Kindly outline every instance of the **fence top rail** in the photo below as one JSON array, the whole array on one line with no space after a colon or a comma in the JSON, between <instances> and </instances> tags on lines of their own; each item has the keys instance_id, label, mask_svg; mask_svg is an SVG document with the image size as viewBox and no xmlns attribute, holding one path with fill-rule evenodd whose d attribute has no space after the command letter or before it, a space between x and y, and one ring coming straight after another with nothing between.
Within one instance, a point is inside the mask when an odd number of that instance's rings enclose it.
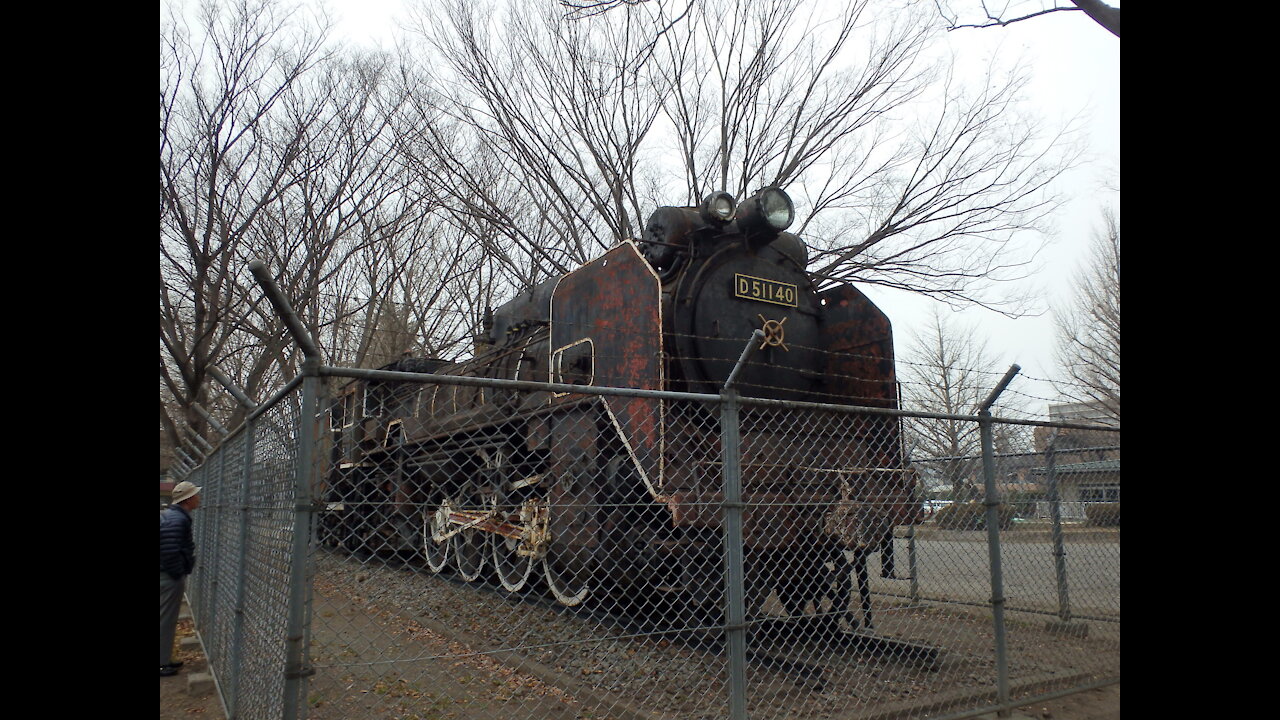
<instances>
[{"instance_id":1,"label":"fence top rail","mask_svg":"<svg viewBox=\"0 0 1280 720\"><path fill-rule=\"evenodd\" d=\"M723 402L726 397L715 394L577 385L466 376L336 367L321 365L317 374L323 377L343 377L357 379L493 387L517 390L568 393L603 396L642 397L713 404ZM1043 427L1109 431L1119 434L1121 428L1077 423L1054 422L987 416L937 413L874 407L746 397L738 397L737 402L742 405L781 409L810 410L850 414L872 414L888 416L997 423ZM296 389L302 382L304 375L298 375L291 380L248 414L246 421L229 433L216 446L214 451L219 450L246 429L248 425ZM204 465L204 461L193 464L192 471Z\"/></svg>"},{"instance_id":2,"label":"fence top rail","mask_svg":"<svg viewBox=\"0 0 1280 720\"><path fill-rule=\"evenodd\" d=\"M218 443L212 447L205 458L188 469L188 473L197 470L205 465L211 458L243 433L253 421L268 411L297 388L303 382L304 374L295 377L278 390L269 398L261 404L254 407L247 415L246 419L235 428L221 437Z\"/></svg>"},{"instance_id":3,"label":"fence top rail","mask_svg":"<svg viewBox=\"0 0 1280 720\"><path fill-rule=\"evenodd\" d=\"M622 388L525 381L466 376L336 367L321 365L318 371L320 376L389 381L413 382L492 387L518 390L584 394L606 396L643 397L709 403L718 403L724 401L724 396L716 394ZM785 409L815 410L854 414L877 414L890 416L984 422L1090 430L1103 430L1119 433L1121 428L1079 423L1067 423L971 415L937 413L865 406L846 405L747 397L737 398L739 404Z\"/></svg>"}]
</instances>

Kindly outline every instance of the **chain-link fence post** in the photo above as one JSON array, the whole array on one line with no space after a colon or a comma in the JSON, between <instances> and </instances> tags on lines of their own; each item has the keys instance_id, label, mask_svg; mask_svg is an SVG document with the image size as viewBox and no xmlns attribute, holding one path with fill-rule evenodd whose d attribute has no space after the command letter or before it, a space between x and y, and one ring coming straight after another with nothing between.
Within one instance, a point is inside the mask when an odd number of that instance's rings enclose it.
<instances>
[{"instance_id":1,"label":"chain-link fence post","mask_svg":"<svg viewBox=\"0 0 1280 720\"><path fill-rule=\"evenodd\" d=\"M245 608L248 577L247 573L250 520L250 503L255 445L255 420L251 414L246 419L244 429L243 481L238 505L239 529L239 556L237 562L238 581L234 610L233 640L231 644L230 673L230 688L227 699L229 718L239 718L241 681L245 623Z\"/></svg>"},{"instance_id":2,"label":"chain-link fence post","mask_svg":"<svg viewBox=\"0 0 1280 720\"><path fill-rule=\"evenodd\" d=\"M991 588L992 593L991 600L995 638L998 701L1000 706L997 717L1010 717L1009 698L1009 673L1004 606L1003 579L1001 562L999 509L1000 501L995 479L994 436L990 408L1020 369L1019 365L1013 365L981 406L979 410L983 470L985 517L988 539Z\"/></svg>"},{"instance_id":3,"label":"chain-link fence post","mask_svg":"<svg viewBox=\"0 0 1280 720\"><path fill-rule=\"evenodd\" d=\"M181 456L181 457L189 467L189 472L193 471L201 465L201 462L195 459L180 446L174 448L175 453Z\"/></svg>"},{"instance_id":4,"label":"chain-link fence post","mask_svg":"<svg viewBox=\"0 0 1280 720\"><path fill-rule=\"evenodd\" d=\"M219 434L223 441L230 435L224 426L220 423L198 403L192 403L193 409L213 427Z\"/></svg>"},{"instance_id":5,"label":"chain-link fence post","mask_svg":"<svg viewBox=\"0 0 1280 720\"><path fill-rule=\"evenodd\" d=\"M209 573L207 567L210 557L207 553L201 553L197 558L197 564L190 575L185 587L185 593L191 615L197 621L198 627L205 627L206 613L206 604L209 600L209 595L206 591ZM208 488L204 495L205 500L215 491L212 487L208 487L210 471L205 458L193 444L189 446L189 453L181 446L175 447L175 452L181 454L193 467L187 479L197 486ZM211 522L204 521L196 524L194 532L198 535L198 544L202 549L209 546L207 539L210 535Z\"/></svg>"},{"instance_id":6,"label":"chain-link fence post","mask_svg":"<svg viewBox=\"0 0 1280 720\"><path fill-rule=\"evenodd\" d=\"M262 261L254 259L248 267L304 355L302 366L302 394L300 414L298 420L294 483L294 516L290 570L288 619L286 633L284 705L283 717L287 720L298 720L305 708L306 680L314 671L309 664L309 653L312 559L310 552L313 531L312 476L315 469L316 417L321 382L319 350L287 299L274 282Z\"/></svg>"},{"instance_id":7,"label":"chain-link fence post","mask_svg":"<svg viewBox=\"0 0 1280 720\"><path fill-rule=\"evenodd\" d=\"M732 386L755 346L763 337L763 332L757 329L748 341L722 389L720 414L724 500L722 505L725 533L726 598L725 619L726 648L729 662L729 720L746 720L746 676L745 576L743 550L742 492L740 460L740 434L738 393Z\"/></svg>"},{"instance_id":8,"label":"chain-link fence post","mask_svg":"<svg viewBox=\"0 0 1280 720\"><path fill-rule=\"evenodd\" d=\"M196 441L193 446L197 445L202 449L198 451L205 460L214 453L214 447L206 440L195 432L190 426L184 424L182 427L187 433L189 437Z\"/></svg>"},{"instance_id":9,"label":"chain-link fence post","mask_svg":"<svg viewBox=\"0 0 1280 720\"><path fill-rule=\"evenodd\" d=\"M724 501L722 506L725 528L726 596L728 601L725 628L729 668L729 719L734 720L746 720L746 693L745 664L746 660L744 567L742 527L742 500L740 466L739 408L737 391L728 388L723 391L720 416L723 462Z\"/></svg>"},{"instance_id":10,"label":"chain-link fence post","mask_svg":"<svg viewBox=\"0 0 1280 720\"><path fill-rule=\"evenodd\" d=\"M216 484L212 482L209 515L206 524L212 531L211 548L207 563L210 568L212 576L209 585L207 616L201 619L203 626L209 631L215 632L221 571L223 566L221 550L221 529L227 505L226 478L226 446L220 446L216 452L217 462Z\"/></svg>"},{"instance_id":11,"label":"chain-link fence post","mask_svg":"<svg viewBox=\"0 0 1280 720\"><path fill-rule=\"evenodd\" d=\"M319 356L312 356L303 361L302 401L299 419L295 482L293 541L289 585L290 589L288 623L286 633L286 650L284 718L294 720L301 719L308 678L314 671L309 664L309 640L311 561L310 549L312 534L312 472L316 445L315 432L315 419L321 380L319 373Z\"/></svg>"},{"instance_id":12,"label":"chain-link fence post","mask_svg":"<svg viewBox=\"0 0 1280 720\"><path fill-rule=\"evenodd\" d=\"M920 592L918 576L918 560L916 540L916 525L907 525L908 567L910 582L910 590L909 592L912 603L916 604L920 602Z\"/></svg>"}]
</instances>

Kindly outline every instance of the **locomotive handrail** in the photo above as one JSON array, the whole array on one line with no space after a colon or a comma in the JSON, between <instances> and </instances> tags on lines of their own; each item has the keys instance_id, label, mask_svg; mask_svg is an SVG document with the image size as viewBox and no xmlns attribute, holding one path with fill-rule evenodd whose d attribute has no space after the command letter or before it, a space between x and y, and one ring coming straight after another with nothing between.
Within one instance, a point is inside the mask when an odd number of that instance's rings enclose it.
<instances>
[{"instance_id":1,"label":"locomotive handrail","mask_svg":"<svg viewBox=\"0 0 1280 720\"><path fill-rule=\"evenodd\" d=\"M335 367L320 365L319 376L342 377L371 380L420 382L472 386L479 386L532 391L636 397L713 402L720 400L720 395L671 391L635 389L545 382L510 380L506 379L437 374Z\"/></svg>"}]
</instances>

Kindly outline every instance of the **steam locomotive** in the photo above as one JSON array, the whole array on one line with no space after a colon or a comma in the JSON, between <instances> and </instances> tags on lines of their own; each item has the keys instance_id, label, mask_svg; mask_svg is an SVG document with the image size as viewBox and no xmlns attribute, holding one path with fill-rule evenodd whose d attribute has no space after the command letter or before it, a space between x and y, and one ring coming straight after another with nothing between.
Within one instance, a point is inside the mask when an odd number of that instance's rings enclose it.
<instances>
[{"instance_id":1,"label":"steam locomotive","mask_svg":"<svg viewBox=\"0 0 1280 720\"><path fill-rule=\"evenodd\" d=\"M381 379L352 381L335 395L330 416L332 451L322 528L328 540L354 549L416 552L432 572L451 571L472 582L487 574L513 593L540 581L563 605L627 598L715 607L723 601L722 464L717 407L693 400L512 390L479 386ZM744 397L898 408L890 321L878 308L850 284L832 282L823 290L807 271L807 246L790 232L795 207L782 188L768 187L739 203L728 192L713 193L697 207L661 207L649 217L640 241L626 241L566 275L549 280L485 315L473 358L460 362L404 357L383 370L696 393L719 393L751 341L751 352L733 382ZM830 415L798 403L789 408L743 406L740 435L748 612L758 611L772 592L789 613L813 613L848 602L850 567L895 525L919 522L912 482L903 467L899 419L886 415ZM866 610L865 562L860 576Z\"/></svg>"}]
</instances>

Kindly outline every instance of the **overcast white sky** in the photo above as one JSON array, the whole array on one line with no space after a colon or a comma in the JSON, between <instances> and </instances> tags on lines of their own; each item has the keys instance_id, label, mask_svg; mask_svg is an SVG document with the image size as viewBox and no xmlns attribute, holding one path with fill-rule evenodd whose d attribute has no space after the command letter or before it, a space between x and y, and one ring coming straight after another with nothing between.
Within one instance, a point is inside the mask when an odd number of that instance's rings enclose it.
<instances>
[{"instance_id":1,"label":"overcast white sky","mask_svg":"<svg viewBox=\"0 0 1280 720\"><path fill-rule=\"evenodd\" d=\"M1070 198L1054 218L1056 233L1041 255L1045 267L1030 281L1039 295L1051 303L1064 304L1070 297L1070 280L1077 267L1085 261L1092 236L1102 225L1101 210L1109 206L1120 216L1120 39L1078 12L1052 14L1000 28L957 30L947 34L947 40L963 55L983 57L999 46L1000 54L1010 60L1020 53L1031 72L1028 103L1050 122L1061 121L1084 112L1087 154L1083 163L1063 180L1058 189ZM1055 340L1051 315L1011 319L975 307L958 314L965 322L976 323L989 336L991 349L1001 355L1004 369L1016 362L1023 370L1010 389L1036 398L1056 399L1049 384L1031 379L1048 379L1054 376L1053 351ZM873 289L868 292L894 322L896 342L901 354L907 331L926 320L933 302L906 293ZM1043 414L1046 401L1032 401L1030 411Z\"/></svg>"},{"instance_id":2,"label":"overcast white sky","mask_svg":"<svg viewBox=\"0 0 1280 720\"><path fill-rule=\"evenodd\" d=\"M1064 304L1069 298L1070 277L1084 260L1093 233L1102 226L1101 211L1109 205L1119 217L1120 147L1120 40L1079 12L1059 12L1001 28L957 30L947 34L945 40L964 59L984 60L996 51L1007 64L1020 57L1031 73L1027 103L1051 123L1060 123L1084 112L1088 155L1080 167L1063 179L1058 189L1070 198L1053 219L1056 233L1041 255L1044 269L1029 281L1046 303ZM1056 395L1046 381L1054 376L1053 356L1054 332L1050 314L1013 320L976 307L959 313L965 323L976 323L1002 361L1001 372L1016 361L1024 370L1009 388L1033 398L1029 410L1039 415ZM339 33L356 42L390 44L396 16L401 15L405 0L327 0L340 22ZM898 354L902 357L909 333L926 322L934 301L905 293L877 288L863 288L893 321Z\"/></svg>"},{"instance_id":3,"label":"overcast white sky","mask_svg":"<svg viewBox=\"0 0 1280 720\"><path fill-rule=\"evenodd\" d=\"M1087 256L1089 242L1102 223L1102 209L1110 206L1120 218L1120 39L1081 13L1055 13L1002 28L966 29L947 33L947 39L963 55L983 56L999 46L1001 55L1022 55L1031 73L1028 102L1051 122L1086 113L1087 153L1081 166L1068 175L1058 189L1070 198L1055 217L1056 233L1041 255L1045 266L1031 281L1041 297L1060 305L1069 300L1071 276ZM959 314L966 322L975 323L990 337L992 350L1000 353L1006 367L1017 362L1024 370L1009 388L1033 397L1054 398L1051 386L1031 378L1053 378L1053 323L1050 315L1012 320L983 309L971 309ZM931 302L899 292L880 291L875 299L893 321L898 347L905 346L903 330L926 320ZM1033 401L1030 410L1043 414L1045 401Z\"/></svg>"}]
</instances>

